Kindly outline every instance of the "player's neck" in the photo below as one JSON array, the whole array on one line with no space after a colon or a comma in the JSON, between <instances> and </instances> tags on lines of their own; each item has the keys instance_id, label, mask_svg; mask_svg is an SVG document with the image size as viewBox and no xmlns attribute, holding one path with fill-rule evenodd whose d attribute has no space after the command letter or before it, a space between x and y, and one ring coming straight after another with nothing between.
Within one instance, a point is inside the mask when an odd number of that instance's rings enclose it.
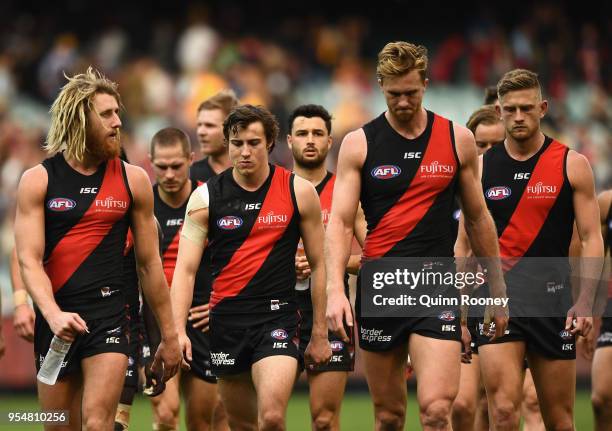
<instances>
[{"instance_id":1,"label":"player's neck","mask_svg":"<svg viewBox=\"0 0 612 431\"><path fill-rule=\"evenodd\" d=\"M192 188L192 183L190 179L188 179L180 190L172 193L169 193L163 190L163 188L158 185L158 192L161 199L165 204L171 207L176 208L181 207L189 198L191 194Z\"/></svg>"},{"instance_id":2,"label":"player's neck","mask_svg":"<svg viewBox=\"0 0 612 431\"><path fill-rule=\"evenodd\" d=\"M231 166L231 163L227 151L225 151L220 154L212 154L207 157L207 161L209 165L216 174L218 174L224 171Z\"/></svg>"},{"instance_id":3,"label":"player's neck","mask_svg":"<svg viewBox=\"0 0 612 431\"><path fill-rule=\"evenodd\" d=\"M515 140L509 134L504 144L507 152L512 158L519 161L523 161L528 159L537 153L541 148L545 141L545 135L540 130L529 138L522 141Z\"/></svg>"},{"instance_id":4,"label":"player's neck","mask_svg":"<svg viewBox=\"0 0 612 431\"><path fill-rule=\"evenodd\" d=\"M294 173L299 176L311 182L315 187L323 181L327 174L325 163L323 163L319 166L315 168L307 168L298 164L294 160Z\"/></svg>"},{"instance_id":5,"label":"player's neck","mask_svg":"<svg viewBox=\"0 0 612 431\"><path fill-rule=\"evenodd\" d=\"M73 158L68 158L65 152L63 155L66 161L71 168L83 175L91 175L95 173L104 161L100 159L94 159L86 154L84 155L83 161L79 161Z\"/></svg>"},{"instance_id":6,"label":"player's neck","mask_svg":"<svg viewBox=\"0 0 612 431\"><path fill-rule=\"evenodd\" d=\"M410 139L414 139L420 136L424 132L427 125L427 112L422 106L413 116L408 119L404 120L399 119L392 114L388 109L385 116L392 128L405 138Z\"/></svg>"},{"instance_id":7,"label":"player's neck","mask_svg":"<svg viewBox=\"0 0 612 431\"><path fill-rule=\"evenodd\" d=\"M264 166L260 169L252 172L246 175L242 174L235 168L232 169L232 175L235 181L239 186L248 191L255 191L259 189L264 183L267 179L270 173L270 165L266 162Z\"/></svg>"}]
</instances>

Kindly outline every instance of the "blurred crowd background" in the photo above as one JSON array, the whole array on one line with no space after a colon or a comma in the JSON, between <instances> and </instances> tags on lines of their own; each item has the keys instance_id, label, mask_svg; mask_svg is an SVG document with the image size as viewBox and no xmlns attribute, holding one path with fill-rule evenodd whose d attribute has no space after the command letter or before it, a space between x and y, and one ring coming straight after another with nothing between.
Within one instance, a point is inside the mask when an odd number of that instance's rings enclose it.
<instances>
[{"instance_id":1,"label":"blurred crowd background","mask_svg":"<svg viewBox=\"0 0 612 431\"><path fill-rule=\"evenodd\" d=\"M0 6L0 282L5 317L12 309L6 257L12 248L15 193L21 173L46 157L41 150L48 129L48 108L65 81L63 74L83 72L90 63L117 82L124 102L122 141L132 162L149 170L147 154L150 137L159 129L172 124L189 132L195 145L195 109L201 101L227 86L234 89L243 103L264 104L278 116L282 128L280 141L273 153L273 160L290 168L290 155L285 144L287 114L300 103L321 103L333 113L333 137L338 145L347 131L357 128L386 109L375 79L376 53L390 40L406 40L428 46L430 58L429 71L430 84L425 97L425 106L461 124L483 103L484 87L495 84L503 73L518 66L538 72L551 108L544 125L547 133L586 155L593 165L598 189L612 186L612 101L612 12L610 3L558 2L462 2L461 8L442 1L414 2L390 1L372 6L313 2L296 4L290 9L280 1L242 3L234 1L195 3L170 2L157 6L132 3L71 1L29 5L21 1L5 0ZM337 145L328 165L334 170Z\"/></svg>"}]
</instances>

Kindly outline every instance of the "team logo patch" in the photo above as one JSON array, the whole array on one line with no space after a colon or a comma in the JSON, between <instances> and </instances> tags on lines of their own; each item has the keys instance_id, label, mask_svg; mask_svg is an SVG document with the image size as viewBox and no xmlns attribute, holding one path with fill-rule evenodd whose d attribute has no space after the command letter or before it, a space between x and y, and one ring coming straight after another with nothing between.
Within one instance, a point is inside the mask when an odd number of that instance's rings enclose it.
<instances>
[{"instance_id":1,"label":"team logo patch","mask_svg":"<svg viewBox=\"0 0 612 431\"><path fill-rule=\"evenodd\" d=\"M288 336L287 332L283 329L275 329L275 330L271 332L271 336L276 339L279 340L284 340L288 338Z\"/></svg>"},{"instance_id":2,"label":"team logo patch","mask_svg":"<svg viewBox=\"0 0 612 431\"><path fill-rule=\"evenodd\" d=\"M73 199L58 197L60 198L55 198L47 202L47 208L52 211L59 212L63 212L68 211L76 207L76 203Z\"/></svg>"},{"instance_id":3,"label":"team logo patch","mask_svg":"<svg viewBox=\"0 0 612 431\"><path fill-rule=\"evenodd\" d=\"M340 341L331 341L330 343L330 347L333 352L338 352L342 350L344 346L344 344Z\"/></svg>"},{"instance_id":4,"label":"team logo patch","mask_svg":"<svg viewBox=\"0 0 612 431\"><path fill-rule=\"evenodd\" d=\"M240 227L243 223L242 219L238 217L234 216L226 216L217 220L217 224L219 228L226 230L232 230Z\"/></svg>"},{"instance_id":5,"label":"team logo patch","mask_svg":"<svg viewBox=\"0 0 612 431\"><path fill-rule=\"evenodd\" d=\"M503 186L495 186L497 187L492 187L487 190L485 194L487 199L492 200L501 200L506 198L510 196L511 194L511 190L509 187Z\"/></svg>"},{"instance_id":6,"label":"team logo patch","mask_svg":"<svg viewBox=\"0 0 612 431\"><path fill-rule=\"evenodd\" d=\"M455 320L455 314L453 311L447 310L448 311L444 311L437 317L441 320L446 321L451 321Z\"/></svg>"},{"instance_id":7,"label":"team logo patch","mask_svg":"<svg viewBox=\"0 0 612 431\"><path fill-rule=\"evenodd\" d=\"M564 340L570 340L574 337L573 336L570 331L566 330L562 330L559 334L560 337Z\"/></svg>"},{"instance_id":8,"label":"team logo patch","mask_svg":"<svg viewBox=\"0 0 612 431\"><path fill-rule=\"evenodd\" d=\"M395 165L382 165L372 169L371 174L374 178L382 180L390 179L396 177L401 174L401 169Z\"/></svg>"}]
</instances>

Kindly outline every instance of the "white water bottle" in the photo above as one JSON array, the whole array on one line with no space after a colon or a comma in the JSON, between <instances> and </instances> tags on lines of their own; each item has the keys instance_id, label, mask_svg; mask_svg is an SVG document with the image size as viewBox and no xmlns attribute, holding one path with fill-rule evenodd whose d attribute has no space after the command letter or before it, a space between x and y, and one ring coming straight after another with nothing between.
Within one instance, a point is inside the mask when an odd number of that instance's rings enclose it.
<instances>
[{"instance_id":1,"label":"white water bottle","mask_svg":"<svg viewBox=\"0 0 612 431\"><path fill-rule=\"evenodd\" d=\"M72 343L64 341L55 334L50 344L50 347L37 375L39 381L48 385L54 385L56 382L63 362L68 351Z\"/></svg>"}]
</instances>

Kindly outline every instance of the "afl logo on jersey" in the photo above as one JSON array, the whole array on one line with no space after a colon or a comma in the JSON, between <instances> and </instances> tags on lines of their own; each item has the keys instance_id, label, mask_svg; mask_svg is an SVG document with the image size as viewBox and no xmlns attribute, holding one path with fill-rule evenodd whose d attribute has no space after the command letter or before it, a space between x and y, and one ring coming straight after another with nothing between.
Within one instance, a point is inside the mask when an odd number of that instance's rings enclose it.
<instances>
[{"instance_id":1,"label":"afl logo on jersey","mask_svg":"<svg viewBox=\"0 0 612 431\"><path fill-rule=\"evenodd\" d=\"M238 217L234 216L226 216L219 219L218 218L217 224L219 228L226 230L232 230L240 227L243 223L242 219Z\"/></svg>"},{"instance_id":2,"label":"afl logo on jersey","mask_svg":"<svg viewBox=\"0 0 612 431\"><path fill-rule=\"evenodd\" d=\"M401 174L401 169L395 165L382 165L372 169L371 174L374 178L382 180L390 179L396 177Z\"/></svg>"},{"instance_id":3,"label":"afl logo on jersey","mask_svg":"<svg viewBox=\"0 0 612 431\"><path fill-rule=\"evenodd\" d=\"M277 329L273 331L272 330L271 335L272 337L278 340L284 340L288 338L288 336L287 332L283 329Z\"/></svg>"},{"instance_id":4,"label":"afl logo on jersey","mask_svg":"<svg viewBox=\"0 0 612 431\"><path fill-rule=\"evenodd\" d=\"M441 320L446 321L453 321L455 318L455 314L453 311L447 310L448 311L443 311L443 312L439 314L438 318Z\"/></svg>"},{"instance_id":5,"label":"afl logo on jersey","mask_svg":"<svg viewBox=\"0 0 612 431\"><path fill-rule=\"evenodd\" d=\"M492 200L501 200L506 198L510 196L511 194L511 190L509 187L503 186L495 186L497 187L492 187L487 190L485 194L487 199Z\"/></svg>"},{"instance_id":6,"label":"afl logo on jersey","mask_svg":"<svg viewBox=\"0 0 612 431\"><path fill-rule=\"evenodd\" d=\"M60 212L68 211L76 207L76 203L73 199L64 198L58 197L60 198L55 198L47 202L47 206L51 211Z\"/></svg>"},{"instance_id":7,"label":"afl logo on jersey","mask_svg":"<svg viewBox=\"0 0 612 431\"><path fill-rule=\"evenodd\" d=\"M338 352L342 350L344 346L344 344L340 341L331 341L330 343L330 347L333 352Z\"/></svg>"}]
</instances>

